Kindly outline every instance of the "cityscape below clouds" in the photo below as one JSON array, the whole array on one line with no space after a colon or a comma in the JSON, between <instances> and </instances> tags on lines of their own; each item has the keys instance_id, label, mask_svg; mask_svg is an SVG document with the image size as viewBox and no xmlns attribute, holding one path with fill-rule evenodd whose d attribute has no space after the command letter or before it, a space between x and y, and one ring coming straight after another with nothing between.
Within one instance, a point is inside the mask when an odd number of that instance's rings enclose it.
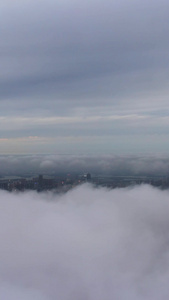
<instances>
[{"instance_id":1,"label":"cityscape below clouds","mask_svg":"<svg viewBox=\"0 0 169 300\"><path fill-rule=\"evenodd\" d=\"M24 300L53 300L57 298L64 300L77 300L81 299L94 300L110 300L115 299L124 300L128 298L135 300L161 299L167 300L169 296L168 282L169 278L168 232L169 228L168 216L169 210L169 158L162 156L100 156L91 157L86 156L42 155L0 155L1 170L0 177L0 230L1 252L0 287L0 298L7 300L12 300L20 298Z\"/></svg>"},{"instance_id":2,"label":"cityscape below clouds","mask_svg":"<svg viewBox=\"0 0 169 300\"><path fill-rule=\"evenodd\" d=\"M0 174L0 300L127 300L169 300L169 217L169 105L168 101L169 89L169 21L169 2L165 0L121 0L117 1L103 0L48 0L8 0L0 2L0 20L1 36L0 61Z\"/></svg>"}]
</instances>

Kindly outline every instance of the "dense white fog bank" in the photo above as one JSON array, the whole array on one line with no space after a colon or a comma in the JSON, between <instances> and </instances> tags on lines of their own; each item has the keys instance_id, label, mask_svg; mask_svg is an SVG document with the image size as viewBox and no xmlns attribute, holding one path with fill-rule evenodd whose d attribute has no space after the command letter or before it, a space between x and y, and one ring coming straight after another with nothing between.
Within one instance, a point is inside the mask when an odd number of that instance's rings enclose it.
<instances>
[{"instance_id":1,"label":"dense white fog bank","mask_svg":"<svg viewBox=\"0 0 169 300\"><path fill-rule=\"evenodd\" d=\"M169 293L169 192L155 189L149 186L141 186L130 189L117 189L113 190L101 189L94 189L90 186L84 185L63 195L27 193L14 194L1 191L0 198L0 298L7 300L21 299L26 300L96 300L129 299L134 300L139 299L168 299Z\"/></svg>"}]
</instances>

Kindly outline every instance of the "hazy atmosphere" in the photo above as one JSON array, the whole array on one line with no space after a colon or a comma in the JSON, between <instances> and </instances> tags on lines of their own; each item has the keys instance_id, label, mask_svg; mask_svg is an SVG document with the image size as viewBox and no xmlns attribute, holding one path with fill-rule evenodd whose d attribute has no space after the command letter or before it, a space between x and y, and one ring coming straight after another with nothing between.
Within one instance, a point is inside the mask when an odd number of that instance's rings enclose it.
<instances>
[{"instance_id":1,"label":"hazy atmosphere","mask_svg":"<svg viewBox=\"0 0 169 300\"><path fill-rule=\"evenodd\" d=\"M167 0L157 1L143 0L97 1L69 0L57 1L7 0L0 3L1 44L0 59L0 153L17 154L38 153L88 154L116 154L167 153L169 148L168 132L169 124L168 114L169 46L168 32L169 4Z\"/></svg>"},{"instance_id":2,"label":"hazy atmosphere","mask_svg":"<svg viewBox=\"0 0 169 300\"><path fill-rule=\"evenodd\" d=\"M26 174L58 174L62 173L67 174L67 173L74 174L82 174L90 172L93 176L94 174L117 175L154 175L169 176L169 160L168 156L125 156L111 155L91 156L55 155L0 155L0 176L9 175L20 175L22 176Z\"/></svg>"},{"instance_id":3,"label":"hazy atmosphere","mask_svg":"<svg viewBox=\"0 0 169 300\"><path fill-rule=\"evenodd\" d=\"M116 1L104 0L21 0L6 0L0 2L0 246L0 299L9 300L169 300L169 292L169 125L169 0L122 0Z\"/></svg>"},{"instance_id":4,"label":"hazy atmosphere","mask_svg":"<svg viewBox=\"0 0 169 300\"><path fill-rule=\"evenodd\" d=\"M169 278L169 245L168 241L169 221L169 192L158 190L149 186L142 186L129 189L117 189L113 190L101 189L94 189L86 184L61 196L57 196L51 193L45 193L39 194L31 192L22 194L0 192L0 230L1 252L0 285L0 298L7 300L54 300L58 299L63 300L110 300L115 299L124 300L129 299L136 300L167 300L169 296L168 282Z\"/></svg>"}]
</instances>

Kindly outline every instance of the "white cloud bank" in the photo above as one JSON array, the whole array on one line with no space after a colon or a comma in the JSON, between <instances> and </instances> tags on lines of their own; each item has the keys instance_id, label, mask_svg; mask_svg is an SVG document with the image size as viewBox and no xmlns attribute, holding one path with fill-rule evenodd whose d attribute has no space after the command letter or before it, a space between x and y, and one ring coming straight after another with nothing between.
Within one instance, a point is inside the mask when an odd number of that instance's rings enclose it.
<instances>
[{"instance_id":1,"label":"white cloud bank","mask_svg":"<svg viewBox=\"0 0 169 300\"><path fill-rule=\"evenodd\" d=\"M169 299L169 289L168 285L169 275L169 192L155 189L149 186L142 186L129 189L117 189L113 190L101 189L94 189L86 184L61 196L43 193L44 194L28 193L14 194L1 191L0 196L0 298L7 300L21 299L26 300L79 300L146 299Z\"/></svg>"},{"instance_id":2,"label":"white cloud bank","mask_svg":"<svg viewBox=\"0 0 169 300\"><path fill-rule=\"evenodd\" d=\"M163 175L168 175L169 167L169 155L157 155L138 155L140 156L134 155L127 156L117 155L96 155L92 156L78 155L80 156L74 155L0 155L0 176L11 175L9 176L20 175L25 176L25 174L59 174L64 173L81 174L90 172L92 174L124 175Z\"/></svg>"}]
</instances>

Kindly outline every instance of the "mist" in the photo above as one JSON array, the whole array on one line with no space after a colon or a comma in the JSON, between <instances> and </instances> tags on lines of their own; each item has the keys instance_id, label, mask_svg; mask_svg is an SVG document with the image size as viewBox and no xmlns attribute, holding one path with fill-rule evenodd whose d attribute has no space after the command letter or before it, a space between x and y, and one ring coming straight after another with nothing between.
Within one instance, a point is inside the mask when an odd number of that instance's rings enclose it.
<instances>
[{"instance_id":1,"label":"mist","mask_svg":"<svg viewBox=\"0 0 169 300\"><path fill-rule=\"evenodd\" d=\"M82 174L88 172L95 174L122 175L169 175L169 155L156 155L102 155L98 156L76 155L0 155L0 176L9 175L18 175L25 176L25 174L29 176L33 174L56 174L60 175L62 173Z\"/></svg>"},{"instance_id":2,"label":"mist","mask_svg":"<svg viewBox=\"0 0 169 300\"><path fill-rule=\"evenodd\" d=\"M143 185L131 188L109 190L102 188L96 189L89 185L85 184L64 194L26 192L22 193L10 193L0 190L0 239L1 243L0 292L1 299L10 300L20 299L27 300L52 300L56 299L65 300L81 300L144 299L168 299L169 295L168 283L169 277L169 238L168 234L169 228L169 192L159 190L147 185Z\"/></svg>"}]
</instances>

